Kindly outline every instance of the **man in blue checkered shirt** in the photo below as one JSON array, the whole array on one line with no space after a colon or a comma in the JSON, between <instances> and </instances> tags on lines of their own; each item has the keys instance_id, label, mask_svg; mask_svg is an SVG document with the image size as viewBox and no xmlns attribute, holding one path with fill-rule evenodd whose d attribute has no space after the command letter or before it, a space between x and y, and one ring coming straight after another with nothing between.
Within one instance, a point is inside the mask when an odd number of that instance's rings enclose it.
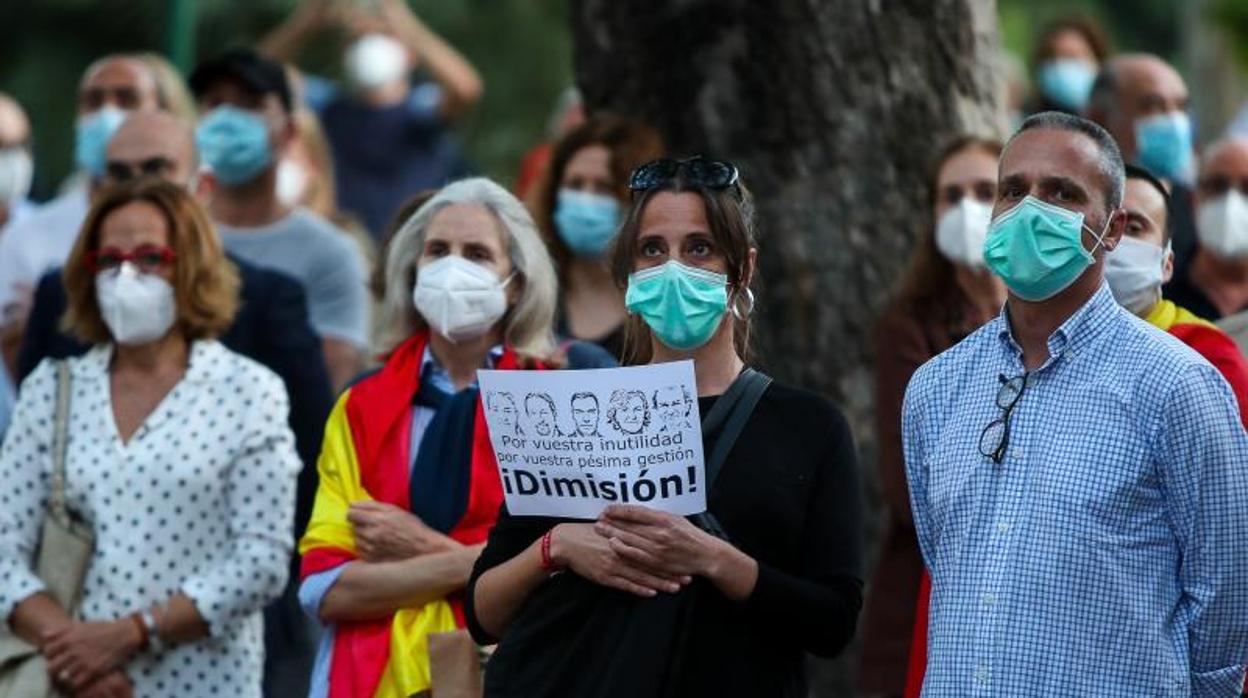
<instances>
[{"instance_id":1,"label":"man in blue checkered shirt","mask_svg":"<svg viewBox=\"0 0 1248 698\"><path fill-rule=\"evenodd\" d=\"M1010 141L1000 160L998 195L985 249L986 264L1011 290L1002 315L918 370L909 386L902 415L906 465L917 533L933 581L924 696L1238 696L1248 655L1248 444L1231 391L1214 368L1186 346L1118 307L1103 280L1103 257L1124 235L1123 164L1118 148L1104 129L1078 117L1046 112L1029 118Z\"/></svg>"}]
</instances>

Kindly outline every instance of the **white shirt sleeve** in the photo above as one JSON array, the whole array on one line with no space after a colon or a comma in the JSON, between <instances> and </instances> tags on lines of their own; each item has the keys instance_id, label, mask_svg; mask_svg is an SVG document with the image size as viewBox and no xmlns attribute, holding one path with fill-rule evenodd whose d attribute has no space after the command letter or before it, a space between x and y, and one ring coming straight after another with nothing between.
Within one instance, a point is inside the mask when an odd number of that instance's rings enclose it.
<instances>
[{"instance_id":1,"label":"white shirt sleeve","mask_svg":"<svg viewBox=\"0 0 1248 698\"><path fill-rule=\"evenodd\" d=\"M25 388L14 410L12 422L0 450L0 618L8 620L17 604L46 587L33 571L33 560L38 543L49 487L55 406L56 374L52 360L44 360L24 384Z\"/></svg>"},{"instance_id":2,"label":"white shirt sleeve","mask_svg":"<svg viewBox=\"0 0 1248 698\"><path fill-rule=\"evenodd\" d=\"M295 480L301 466L294 448L293 436L287 424L288 398L279 378L266 372L255 376L249 383L255 390L242 401L250 408L241 421L249 432L244 439L244 448L228 469L225 495L229 512L227 555L217 566L183 580L181 589L192 601L214 637L221 637L231 623L258 610L279 596L286 583L293 542L292 534Z\"/></svg>"}]
</instances>

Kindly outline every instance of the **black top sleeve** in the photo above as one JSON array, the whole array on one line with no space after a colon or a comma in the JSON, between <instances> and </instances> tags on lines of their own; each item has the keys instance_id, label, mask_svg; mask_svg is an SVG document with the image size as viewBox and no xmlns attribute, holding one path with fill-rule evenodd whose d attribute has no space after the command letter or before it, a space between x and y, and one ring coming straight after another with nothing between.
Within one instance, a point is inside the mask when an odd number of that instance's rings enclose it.
<instances>
[{"instance_id":1,"label":"black top sleeve","mask_svg":"<svg viewBox=\"0 0 1248 698\"><path fill-rule=\"evenodd\" d=\"M521 553L536 540L562 520L545 517L515 517L508 515L505 503L501 508L497 521L489 536L486 546L475 562L465 593L464 607L467 626L474 640L481 645L496 644L499 639L492 636L477 621L475 609L475 588L480 576L487 571L512 559Z\"/></svg>"},{"instance_id":2,"label":"black top sleeve","mask_svg":"<svg viewBox=\"0 0 1248 698\"><path fill-rule=\"evenodd\" d=\"M807 508L802 547L803 551L801 569L792 574L760 561L756 587L746 603L756 617L783 635L790 636L807 651L820 656L835 656L845 648L853 637L862 603L861 562L861 494L853 438L843 416L833 410L829 426L831 437L816 472L814 488Z\"/></svg>"},{"instance_id":3,"label":"black top sleeve","mask_svg":"<svg viewBox=\"0 0 1248 698\"><path fill-rule=\"evenodd\" d=\"M333 405L332 389L322 350L321 342L309 323L305 292L297 281L276 272L253 268L246 279L256 287L251 294L260 317L255 326L258 336L254 342L257 360L278 374L287 389L290 405L289 424L295 437L296 447L304 466L300 473L297 484L295 530L301 535L309 520L318 482L316 463L322 442L324 426Z\"/></svg>"}]
</instances>

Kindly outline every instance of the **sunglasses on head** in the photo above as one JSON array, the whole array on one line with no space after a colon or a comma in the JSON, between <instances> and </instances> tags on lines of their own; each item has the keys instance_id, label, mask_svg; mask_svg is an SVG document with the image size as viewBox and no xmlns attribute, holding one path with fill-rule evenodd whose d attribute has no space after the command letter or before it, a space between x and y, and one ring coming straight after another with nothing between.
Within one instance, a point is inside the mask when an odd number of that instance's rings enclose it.
<instances>
[{"instance_id":1,"label":"sunglasses on head","mask_svg":"<svg viewBox=\"0 0 1248 698\"><path fill-rule=\"evenodd\" d=\"M736 166L728 162L710 159L699 155L684 159L659 159L644 164L636 168L630 176L629 188L633 195L660 187L671 182L679 177L692 186L715 190L721 190L733 187L740 198L739 172Z\"/></svg>"},{"instance_id":2,"label":"sunglasses on head","mask_svg":"<svg viewBox=\"0 0 1248 698\"><path fill-rule=\"evenodd\" d=\"M92 274L118 270L126 261L131 263L144 273L151 273L172 264L175 259L175 253L170 248L152 245L142 245L129 252L124 252L116 248L110 247L93 250L88 253L86 259L86 266Z\"/></svg>"}]
</instances>

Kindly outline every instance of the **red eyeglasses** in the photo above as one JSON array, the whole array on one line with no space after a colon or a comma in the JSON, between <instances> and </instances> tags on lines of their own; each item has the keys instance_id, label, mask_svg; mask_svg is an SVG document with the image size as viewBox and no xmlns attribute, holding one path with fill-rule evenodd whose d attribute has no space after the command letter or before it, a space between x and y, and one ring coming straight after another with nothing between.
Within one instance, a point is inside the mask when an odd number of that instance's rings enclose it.
<instances>
[{"instance_id":1,"label":"red eyeglasses","mask_svg":"<svg viewBox=\"0 0 1248 698\"><path fill-rule=\"evenodd\" d=\"M123 263L128 262L133 264L141 271L145 273L151 273L172 264L176 257L175 252L171 248L152 245L142 245L127 253L112 247L89 251L85 260L89 271L94 274L119 269Z\"/></svg>"}]
</instances>

